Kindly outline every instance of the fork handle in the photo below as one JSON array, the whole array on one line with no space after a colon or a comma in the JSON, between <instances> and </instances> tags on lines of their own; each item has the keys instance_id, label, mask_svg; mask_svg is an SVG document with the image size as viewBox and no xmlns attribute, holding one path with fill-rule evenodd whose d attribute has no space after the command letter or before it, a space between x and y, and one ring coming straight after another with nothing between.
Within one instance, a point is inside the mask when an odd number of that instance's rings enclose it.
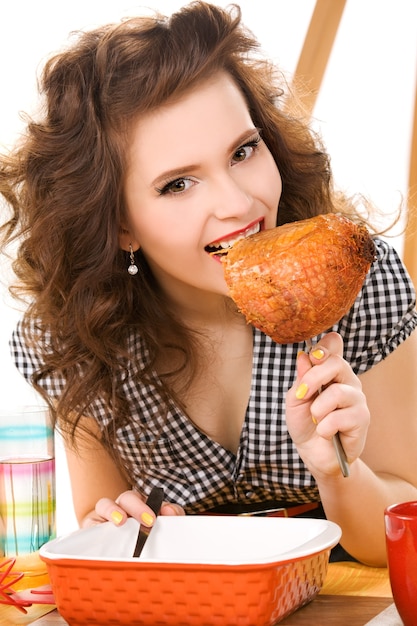
<instances>
[{"instance_id":1,"label":"fork handle","mask_svg":"<svg viewBox=\"0 0 417 626\"><path fill-rule=\"evenodd\" d=\"M350 470L345 451L341 442L340 435L339 431L332 437L332 441L335 449L338 462L342 473L344 477L349 477L350 473ZM313 347L311 339L307 339L306 344L308 352L312 352L311 351ZM319 393L321 393L321 389L319 389Z\"/></svg>"}]
</instances>

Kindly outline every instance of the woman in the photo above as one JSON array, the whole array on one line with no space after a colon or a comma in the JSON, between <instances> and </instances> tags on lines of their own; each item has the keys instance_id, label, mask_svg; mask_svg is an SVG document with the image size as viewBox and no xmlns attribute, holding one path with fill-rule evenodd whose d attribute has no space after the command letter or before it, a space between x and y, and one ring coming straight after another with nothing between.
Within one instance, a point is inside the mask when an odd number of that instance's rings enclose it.
<instances>
[{"instance_id":1,"label":"woman","mask_svg":"<svg viewBox=\"0 0 417 626\"><path fill-rule=\"evenodd\" d=\"M196 1L171 17L137 18L80 35L71 47L46 63L42 85L46 106L44 118L29 125L26 140L1 162L1 191L13 209L4 231L4 242L22 237L14 266L21 291L29 296L29 307L13 338L12 349L17 367L51 404L65 439L75 510L81 526L106 520L122 525L129 515L151 526L155 518L144 501L153 484L165 487L166 499L161 514L232 513L286 508L289 515L325 516L341 525L346 556L374 565L386 564L383 507L395 501L417 498L416 426L413 411L417 400L414 382L417 370L415 294L397 254L376 237L377 258L352 309L328 333L316 338L316 348L308 355L303 344L281 346L246 324L228 295L221 264L208 252L220 244L226 248L238 237L321 213L341 212L355 219L355 204L333 190L328 157L308 126L295 116L274 67L259 56L253 35L242 27L238 8L228 11ZM331 438L338 430L350 465L350 478L341 476Z\"/></svg>"}]
</instances>

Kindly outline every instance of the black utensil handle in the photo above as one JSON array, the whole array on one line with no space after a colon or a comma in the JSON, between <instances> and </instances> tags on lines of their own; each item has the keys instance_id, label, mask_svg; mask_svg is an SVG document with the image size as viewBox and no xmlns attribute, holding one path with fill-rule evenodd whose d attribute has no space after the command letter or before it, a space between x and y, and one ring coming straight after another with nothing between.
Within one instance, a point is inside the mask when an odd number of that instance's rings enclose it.
<instances>
[{"instance_id":1,"label":"black utensil handle","mask_svg":"<svg viewBox=\"0 0 417 626\"><path fill-rule=\"evenodd\" d=\"M164 492L163 488L157 487L153 487L146 501L147 506L152 509L152 510L156 516L158 515L163 502L164 496ZM134 559L135 558L139 557L143 549L145 543L148 537L152 527L148 527L141 524L140 526L137 540L133 554Z\"/></svg>"},{"instance_id":2,"label":"black utensil handle","mask_svg":"<svg viewBox=\"0 0 417 626\"><path fill-rule=\"evenodd\" d=\"M157 517L159 513L163 502L164 496L164 489L159 487L153 487L146 501L147 506L149 506Z\"/></svg>"}]
</instances>

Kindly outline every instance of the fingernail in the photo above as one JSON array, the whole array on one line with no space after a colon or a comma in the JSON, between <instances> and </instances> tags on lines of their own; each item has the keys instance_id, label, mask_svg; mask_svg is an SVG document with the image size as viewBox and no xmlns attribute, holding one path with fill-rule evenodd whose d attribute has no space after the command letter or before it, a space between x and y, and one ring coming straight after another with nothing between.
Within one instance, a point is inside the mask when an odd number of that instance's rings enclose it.
<instances>
[{"instance_id":1,"label":"fingernail","mask_svg":"<svg viewBox=\"0 0 417 626\"><path fill-rule=\"evenodd\" d=\"M146 525L151 527L154 522L154 517L150 514L147 512L143 512L141 515L141 521Z\"/></svg>"},{"instance_id":2,"label":"fingernail","mask_svg":"<svg viewBox=\"0 0 417 626\"><path fill-rule=\"evenodd\" d=\"M311 414L311 419L314 425L317 425L318 423L318 422L314 416L312 415Z\"/></svg>"},{"instance_id":3,"label":"fingernail","mask_svg":"<svg viewBox=\"0 0 417 626\"><path fill-rule=\"evenodd\" d=\"M313 357L317 359L317 360L321 360L325 355L324 351L322 349L318 348L312 352Z\"/></svg>"},{"instance_id":4,"label":"fingernail","mask_svg":"<svg viewBox=\"0 0 417 626\"><path fill-rule=\"evenodd\" d=\"M304 352L303 350L299 350L297 353L297 358L301 357L299 356L305 353Z\"/></svg>"},{"instance_id":5,"label":"fingernail","mask_svg":"<svg viewBox=\"0 0 417 626\"><path fill-rule=\"evenodd\" d=\"M119 525L123 519L123 515L120 511L116 510L114 510L111 514L111 520L117 525Z\"/></svg>"},{"instance_id":6,"label":"fingernail","mask_svg":"<svg viewBox=\"0 0 417 626\"><path fill-rule=\"evenodd\" d=\"M301 383L298 387L296 391L296 398L300 400L304 398L308 391L308 387L307 384L303 383Z\"/></svg>"}]
</instances>

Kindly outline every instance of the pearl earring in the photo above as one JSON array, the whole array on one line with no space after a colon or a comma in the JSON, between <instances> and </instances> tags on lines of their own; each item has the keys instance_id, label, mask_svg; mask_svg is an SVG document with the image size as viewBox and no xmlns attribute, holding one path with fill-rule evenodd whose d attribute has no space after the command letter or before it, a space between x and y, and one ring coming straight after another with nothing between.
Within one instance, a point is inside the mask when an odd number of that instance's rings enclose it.
<instances>
[{"instance_id":1,"label":"pearl earring","mask_svg":"<svg viewBox=\"0 0 417 626\"><path fill-rule=\"evenodd\" d=\"M135 263L134 250L133 252L132 244L129 244L130 254L130 264L127 270L129 274L133 276L137 274L138 272L138 268L136 264Z\"/></svg>"}]
</instances>

